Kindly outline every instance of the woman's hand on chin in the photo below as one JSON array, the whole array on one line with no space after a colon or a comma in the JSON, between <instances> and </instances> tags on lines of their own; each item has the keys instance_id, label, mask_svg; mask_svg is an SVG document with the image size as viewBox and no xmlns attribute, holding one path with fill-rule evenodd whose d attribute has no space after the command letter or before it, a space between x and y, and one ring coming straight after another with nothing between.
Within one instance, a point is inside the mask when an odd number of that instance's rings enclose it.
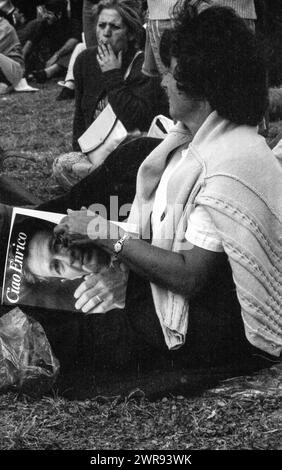
<instances>
[{"instance_id":1,"label":"woman's hand on chin","mask_svg":"<svg viewBox=\"0 0 282 470\"><path fill-rule=\"evenodd\" d=\"M110 71L111 70L116 69L120 69L122 65L122 51L119 51L117 56L115 53L111 45L109 44L105 44L101 43L98 45L97 60L102 72Z\"/></svg>"}]
</instances>

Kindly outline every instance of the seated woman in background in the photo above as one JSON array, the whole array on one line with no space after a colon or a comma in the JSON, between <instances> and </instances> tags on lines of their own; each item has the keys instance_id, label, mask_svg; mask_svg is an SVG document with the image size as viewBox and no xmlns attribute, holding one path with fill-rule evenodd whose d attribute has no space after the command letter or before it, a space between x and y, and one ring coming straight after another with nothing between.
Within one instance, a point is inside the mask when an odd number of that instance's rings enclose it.
<instances>
[{"instance_id":1,"label":"seated woman in background","mask_svg":"<svg viewBox=\"0 0 282 470\"><path fill-rule=\"evenodd\" d=\"M107 359L109 368L116 360L128 364L134 359L142 361L147 353L151 367L164 357L176 367L211 367L219 364L244 366L251 361L265 365L279 358L282 348L282 268L281 245L282 221L282 171L279 163L257 130L267 105L266 67L255 37L242 20L231 9L213 6L200 13L186 1L176 15L174 29L161 39L161 56L168 70L162 83L167 91L171 117L178 122L161 144L148 156L139 169L136 195L128 221L136 226L139 238L120 230L119 238L112 238L112 224L100 215L83 210L70 213L55 230L74 246L78 235L103 249L129 272L124 310L113 310L102 316L87 316L87 334L81 325L80 345L87 349L92 344L95 353ZM102 313L114 288L107 277L96 274L84 281L77 293L77 306L85 312Z\"/></svg>"},{"instance_id":2,"label":"seated woman in background","mask_svg":"<svg viewBox=\"0 0 282 470\"><path fill-rule=\"evenodd\" d=\"M38 57L37 63L34 70L29 74L29 78L41 83L55 76L65 74L69 63L72 52L77 44L81 41L82 25L82 19L78 17L76 21L68 17L67 8L67 2L64 0L45 0L44 4L41 8L38 18L41 23L40 34L40 38L34 46L36 46L36 54ZM43 52L39 51L39 45ZM41 62L44 57L44 63Z\"/></svg>"},{"instance_id":3,"label":"seated woman in background","mask_svg":"<svg viewBox=\"0 0 282 470\"><path fill-rule=\"evenodd\" d=\"M23 76L24 72L24 60L19 39L13 26L4 17L0 16L0 95L7 93L15 88Z\"/></svg>"},{"instance_id":4,"label":"seated woman in background","mask_svg":"<svg viewBox=\"0 0 282 470\"><path fill-rule=\"evenodd\" d=\"M176 25L169 37L163 36L161 54L168 71L163 80L169 99L171 117L179 122L160 145L154 149L156 142L149 143L153 150L141 167L138 175L136 199L130 214L129 222L136 223L141 239L135 239L121 231L119 240L108 237L109 222L86 211L73 212L57 230L74 247L73 233L114 256L129 273L124 309L114 309L105 314L108 295L113 295L115 286L106 278L96 273L84 280L76 294L77 308L90 315L55 312L44 310L27 311L41 322L62 367L62 373L74 368L90 377L96 376L100 369L107 368L109 380L115 371L128 373L130 365L139 372L144 367L154 368L163 365L166 372L173 368L212 367L220 364L229 367L233 366L236 373L271 364L277 360L282 349L281 304L281 246L282 210L281 167L263 138L257 134L257 128L267 104L266 70L256 40L240 18L231 11L220 7L212 7L199 14L186 2L176 18ZM60 205L45 204L44 210L63 211ZM96 187L91 184L93 202L108 203L94 198ZM103 236L98 238L97 227L103 230ZM109 193L116 194L113 182ZM138 217L143 208L144 220ZM87 204L81 196L80 205ZM128 142L129 147L139 141Z\"/></svg>"},{"instance_id":5,"label":"seated woman in background","mask_svg":"<svg viewBox=\"0 0 282 470\"><path fill-rule=\"evenodd\" d=\"M167 114L167 100L161 88L159 79L146 77L142 73L142 67L144 56L141 47L145 33L142 24L142 11L136 0L101 0L96 7L97 20L96 31L98 46L87 49L80 54L75 62L74 73L76 95L74 120L73 125L73 149L78 152L60 156L55 160L53 168L54 174L60 184L67 189L87 175L92 169L91 159L81 153L77 140L87 129L109 103L117 117L122 123L128 133L147 132L155 114Z\"/></svg>"},{"instance_id":6,"label":"seated woman in background","mask_svg":"<svg viewBox=\"0 0 282 470\"><path fill-rule=\"evenodd\" d=\"M25 63L25 71L27 75L31 71L32 63L33 58L36 62L38 57L35 58L36 53L34 53L38 48L38 46L44 35L45 24L43 19L33 18L29 20L26 14L26 8L27 6L25 0L21 0L16 2L16 7L14 10L13 15L15 26L16 31L22 47L22 50Z\"/></svg>"}]
</instances>

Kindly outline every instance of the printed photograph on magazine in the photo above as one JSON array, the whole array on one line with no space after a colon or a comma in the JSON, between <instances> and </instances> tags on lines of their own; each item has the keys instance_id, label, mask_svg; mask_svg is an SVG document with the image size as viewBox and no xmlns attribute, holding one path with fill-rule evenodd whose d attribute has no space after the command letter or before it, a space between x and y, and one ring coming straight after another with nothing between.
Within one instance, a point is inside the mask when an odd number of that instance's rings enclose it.
<instances>
[{"instance_id":1,"label":"printed photograph on magazine","mask_svg":"<svg viewBox=\"0 0 282 470\"><path fill-rule=\"evenodd\" d=\"M100 269L105 269L109 260L105 258L106 254L91 242L68 248L59 236L55 236L54 231L55 226L61 221L65 214L61 214L14 207L12 217L6 259L4 277L2 288L2 304L14 307L21 305L35 306L58 310L65 310L78 312L75 307L74 293L87 276Z\"/></svg>"}]
</instances>

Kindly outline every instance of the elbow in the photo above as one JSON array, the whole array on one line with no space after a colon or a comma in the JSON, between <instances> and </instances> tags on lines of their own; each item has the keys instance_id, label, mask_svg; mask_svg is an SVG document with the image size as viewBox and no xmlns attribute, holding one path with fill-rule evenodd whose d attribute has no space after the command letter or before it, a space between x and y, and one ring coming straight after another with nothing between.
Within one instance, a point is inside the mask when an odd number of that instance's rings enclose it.
<instances>
[{"instance_id":1,"label":"elbow","mask_svg":"<svg viewBox=\"0 0 282 470\"><path fill-rule=\"evenodd\" d=\"M205 274L200 272L196 268L192 270L188 265L187 267L185 260L183 260L184 264L183 269L180 270L177 276L174 276L174 285L172 291L184 297L189 299L194 297L200 294L207 283L207 279Z\"/></svg>"},{"instance_id":2,"label":"elbow","mask_svg":"<svg viewBox=\"0 0 282 470\"><path fill-rule=\"evenodd\" d=\"M199 293L201 289L194 276L189 276L189 279L185 278L181 278L177 283L172 290L174 291L174 293L178 294L188 299L189 299L195 296Z\"/></svg>"}]
</instances>

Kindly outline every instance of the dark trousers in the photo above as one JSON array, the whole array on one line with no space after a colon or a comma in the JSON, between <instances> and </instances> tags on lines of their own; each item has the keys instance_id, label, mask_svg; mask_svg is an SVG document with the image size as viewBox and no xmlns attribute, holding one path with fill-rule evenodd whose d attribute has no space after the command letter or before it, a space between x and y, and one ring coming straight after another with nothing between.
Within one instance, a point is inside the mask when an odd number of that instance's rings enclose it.
<instances>
[{"instance_id":1,"label":"dark trousers","mask_svg":"<svg viewBox=\"0 0 282 470\"><path fill-rule=\"evenodd\" d=\"M95 315L43 313L40 318L60 360L67 367L76 364L89 364L92 370L105 368L110 370L119 369L151 366L165 362L167 368L172 363L176 367L210 366L223 363L247 363L257 352L246 340L240 309L229 263L226 258L225 268L216 274L202 294L190 300L189 326L186 344L176 351L169 351L165 344L159 321L154 307L149 283L141 279L132 272L129 278L126 309L110 311L105 315ZM110 195L118 193L120 205L132 201L135 193L136 177L137 171L142 161L159 143L158 139L140 138L121 146L107 159L105 164L79 183L69 193L38 207L43 210L65 212L67 208L78 209L83 205L87 206L95 202L102 204L109 210Z\"/></svg>"},{"instance_id":2,"label":"dark trousers","mask_svg":"<svg viewBox=\"0 0 282 470\"><path fill-rule=\"evenodd\" d=\"M166 371L173 369L197 368L236 364L242 368L252 364L256 367L270 364L270 357L250 345L246 339L239 305L229 263L226 258L223 269L214 276L199 296L189 300L189 323L188 332L185 344L176 351L169 351L165 343L159 320L156 315L149 283L132 272L129 277L126 306L124 310L114 310L106 314L86 315L76 313L53 311L29 307L23 309L42 324L55 353L61 364L62 377L75 371L88 377L97 376L101 371L106 372L109 381L113 373L129 375L129 371L145 371L157 368ZM40 209L61 212L65 212L67 208L79 209L82 205L98 202L109 208L109 195L119 194L121 204L132 201L135 193L135 183L137 170L142 161L158 143L157 139L142 138L131 142L120 148L110 156L105 165L74 187L71 192L59 198L39 206Z\"/></svg>"},{"instance_id":3,"label":"dark trousers","mask_svg":"<svg viewBox=\"0 0 282 470\"><path fill-rule=\"evenodd\" d=\"M145 137L141 137L118 147L106 160L104 164L78 183L67 193L57 198L40 205L37 209L65 213L68 208L75 210L79 209L83 206L88 206L94 203L98 203L105 206L109 215L110 213L110 198L113 194L118 196L119 208L124 204L133 202L136 189L136 178L139 167L143 161L150 153L161 141L160 139Z\"/></svg>"},{"instance_id":4,"label":"dark trousers","mask_svg":"<svg viewBox=\"0 0 282 470\"><path fill-rule=\"evenodd\" d=\"M126 309L110 311L106 314L85 315L81 314L34 312L33 316L38 319L43 326L62 367L62 373L71 370L88 371L88 374L106 372L111 376L111 373L127 373L131 371L166 370L211 368L220 366L235 367L241 370L265 366L272 363L273 358L253 347L246 339L243 324L229 265L226 259L226 267L206 288L199 296L190 301L188 333L185 344L177 350L171 351L166 346L158 317L156 315L149 282L142 279L134 273L130 273L127 291Z\"/></svg>"}]
</instances>

